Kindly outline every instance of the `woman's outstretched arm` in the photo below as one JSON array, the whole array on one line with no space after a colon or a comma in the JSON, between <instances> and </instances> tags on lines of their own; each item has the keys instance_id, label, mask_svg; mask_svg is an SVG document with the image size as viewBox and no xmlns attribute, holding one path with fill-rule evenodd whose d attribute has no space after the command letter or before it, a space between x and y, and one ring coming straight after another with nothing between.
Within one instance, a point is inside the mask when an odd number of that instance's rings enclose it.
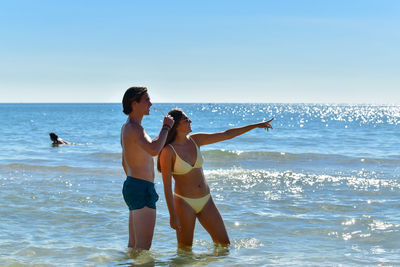
<instances>
[{"instance_id":1,"label":"woman's outstretched arm","mask_svg":"<svg viewBox=\"0 0 400 267\"><path fill-rule=\"evenodd\" d=\"M209 133L200 133L191 135L191 136L198 146L206 145L215 143L234 138L256 128L263 128L267 130L268 131L269 129L273 129L270 123L274 118L270 119L270 120L263 122L251 124L245 126L234 128L229 129L223 132L213 133L207 134Z\"/></svg>"}]
</instances>

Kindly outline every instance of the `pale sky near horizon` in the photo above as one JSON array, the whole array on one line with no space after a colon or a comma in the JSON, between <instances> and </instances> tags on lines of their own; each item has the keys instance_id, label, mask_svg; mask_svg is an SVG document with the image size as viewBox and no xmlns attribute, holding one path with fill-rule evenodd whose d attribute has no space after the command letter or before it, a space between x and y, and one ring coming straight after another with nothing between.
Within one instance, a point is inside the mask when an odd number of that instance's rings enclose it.
<instances>
[{"instance_id":1,"label":"pale sky near horizon","mask_svg":"<svg viewBox=\"0 0 400 267\"><path fill-rule=\"evenodd\" d=\"M400 0L340 0L330 1L294 0L270 1L266 0L174 1L85 1L1 0L0 5L0 103L13 102L120 102L123 94L128 87L136 85L146 85L153 102L225 102L344 103L400 104Z\"/></svg>"}]
</instances>

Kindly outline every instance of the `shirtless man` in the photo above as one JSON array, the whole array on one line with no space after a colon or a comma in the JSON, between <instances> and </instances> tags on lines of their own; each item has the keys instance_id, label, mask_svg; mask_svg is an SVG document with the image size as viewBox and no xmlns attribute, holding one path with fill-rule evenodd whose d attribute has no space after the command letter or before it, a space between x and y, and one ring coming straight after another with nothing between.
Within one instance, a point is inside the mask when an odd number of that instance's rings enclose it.
<instances>
[{"instance_id":1,"label":"shirtless man","mask_svg":"<svg viewBox=\"0 0 400 267\"><path fill-rule=\"evenodd\" d=\"M123 112L129 117L121 129L122 164L127 177L122 190L124 199L130 211L129 218L129 240L128 247L133 248L149 250L151 246L156 218L156 206L155 204L158 199L158 195L155 190L154 185L154 168L153 157L158 155L165 143L168 132L172 127L175 122L171 116L165 116L159 135L153 140L148 136L141 124L142 120L145 115L149 115L150 109L152 105L146 87L131 87L125 92L122 103L123 105Z\"/></svg>"}]
</instances>

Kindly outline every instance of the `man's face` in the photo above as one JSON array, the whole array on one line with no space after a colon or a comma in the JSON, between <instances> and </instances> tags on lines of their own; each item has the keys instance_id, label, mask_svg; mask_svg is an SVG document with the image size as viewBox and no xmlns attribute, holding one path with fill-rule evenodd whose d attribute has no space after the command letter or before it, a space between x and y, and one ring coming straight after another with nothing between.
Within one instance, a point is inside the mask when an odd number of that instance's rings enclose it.
<instances>
[{"instance_id":1,"label":"man's face","mask_svg":"<svg viewBox=\"0 0 400 267\"><path fill-rule=\"evenodd\" d=\"M150 98L147 92L145 92L141 97L139 102L137 103L136 108L140 109L143 113L145 115L149 115L150 113L150 108L152 105Z\"/></svg>"}]
</instances>

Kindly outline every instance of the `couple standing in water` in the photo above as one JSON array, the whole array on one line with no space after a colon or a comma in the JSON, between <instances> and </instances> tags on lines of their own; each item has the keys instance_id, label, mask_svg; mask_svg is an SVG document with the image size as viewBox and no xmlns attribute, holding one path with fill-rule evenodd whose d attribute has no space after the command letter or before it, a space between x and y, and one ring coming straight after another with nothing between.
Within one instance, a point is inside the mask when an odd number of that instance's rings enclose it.
<instances>
[{"instance_id":1,"label":"couple standing in water","mask_svg":"<svg viewBox=\"0 0 400 267\"><path fill-rule=\"evenodd\" d=\"M150 113L151 102L146 87L131 87L125 92L122 103L124 113L129 116L121 131L122 164L127 177L122 189L124 199L129 209L129 240L128 247L148 250L151 246L156 218L156 202L158 198L154 185L154 166L153 157L158 155L157 168L162 174L165 196L170 216L170 226L176 230L178 247L183 249L190 250L192 246L196 218L210 235L214 243L224 246L231 244L222 218L214 202L202 169L203 159L199 147L234 138L256 128L272 129L270 123L273 119L267 121L229 129L223 132L215 133L200 133L189 135L192 131L191 126L191 121L181 109L173 109L164 118L162 127L158 136L153 140L148 136L141 123L144 116ZM172 194L172 177L175 181L175 188Z\"/></svg>"}]
</instances>

